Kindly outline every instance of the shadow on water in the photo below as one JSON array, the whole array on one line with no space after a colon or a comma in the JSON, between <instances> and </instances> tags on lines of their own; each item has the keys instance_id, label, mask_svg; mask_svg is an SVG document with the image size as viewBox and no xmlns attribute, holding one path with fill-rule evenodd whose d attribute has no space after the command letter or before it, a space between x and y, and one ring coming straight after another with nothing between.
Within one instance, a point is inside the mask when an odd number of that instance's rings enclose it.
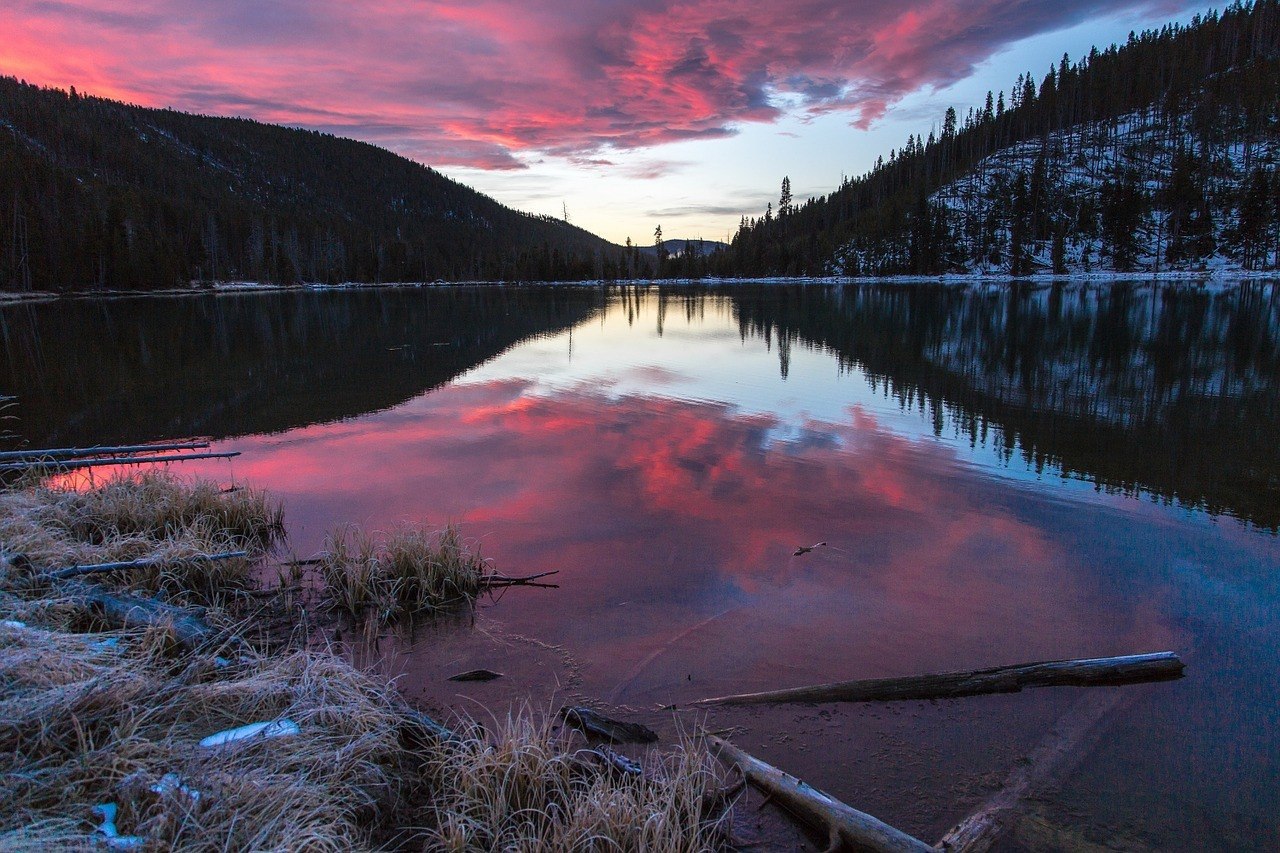
<instances>
[{"instance_id":1,"label":"shadow on water","mask_svg":"<svg viewBox=\"0 0 1280 853\"><path fill-rule=\"evenodd\" d=\"M584 320L601 307L600 291L587 288L541 290L513 287L267 293L173 298L62 301L0 308L0 392L18 397L11 429L33 446L109 444L195 435L221 437L274 432L388 408L443 384L523 340L565 329Z\"/></svg>"}]
</instances>

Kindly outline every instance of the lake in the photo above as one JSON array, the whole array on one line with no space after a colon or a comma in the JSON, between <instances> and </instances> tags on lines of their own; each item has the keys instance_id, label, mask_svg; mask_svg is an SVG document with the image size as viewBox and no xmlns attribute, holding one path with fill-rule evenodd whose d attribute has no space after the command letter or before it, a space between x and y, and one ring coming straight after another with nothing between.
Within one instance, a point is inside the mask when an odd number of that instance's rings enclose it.
<instances>
[{"instance_id":1,"label":"lake","mask_svg":"<svg viewBox=\"0 0 1280 853\"><path fill-rule=\"evenodd\" d=\"M413 288L70 301L0 307L0 392L19 397L3 426L34 446L129 443L201 435L242 457L181 465L177 471L266 488L285 501L292 549L305 556L322 548L326 531L347 523L385 529L403 521L458 522L505 574L558 570L559 590L515 589L461 617L388 640L371 660L422 701L479 715L511 704L591 699L671 733L675 724L665 706L728 693L1040 660L1177 650L1189 664L1184 680L1138 687L1034 690L1015 695L877 705L796 705L681 713L684 726L735 727L734 742L850 803L930 842L979 805L1052 732L1108 697L1106 717L1033 801L1007 849L1276 849L1280 840L1280 348L1280 286L1261 283L1203 286L1123 282L1112 284L768 284ZM477 666L508 674L489 684L459 685L444 677ZM742 837L768 832L753 808L739 817Z\"/></svg>"}]
</instances>

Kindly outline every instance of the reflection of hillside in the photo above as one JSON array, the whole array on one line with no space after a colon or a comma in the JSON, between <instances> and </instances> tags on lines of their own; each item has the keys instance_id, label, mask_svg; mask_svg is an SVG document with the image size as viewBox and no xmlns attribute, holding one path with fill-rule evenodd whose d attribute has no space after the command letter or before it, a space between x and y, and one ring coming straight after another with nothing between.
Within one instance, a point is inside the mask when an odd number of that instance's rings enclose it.
<instances>
[{"instance_id":1,"label":"reflection of hillside","mask_svg":"<svg viewBox=\"0 0 1280 853\"><path fill-rule=\"evenodd\" d=\"M1179 288L1121 285L1097 288L991 288L852 286L833 289L782 287L736 292L742 332L776 337L785 373L790 345L799 340L832 350L846 365L859 367L903 404L933 416L936 430L952 429L1026 459L1038 468L1048 463L1112 489L1146 491L1160 497L1233 514L1274 530L1280 521L1280 289L1245 286L1217 293Z\"/></svg>"},{"instance_id":2,"label":"reflection of hillside","mask_svg":"<svg viewBox=\"0 0 1280 853\"><path fill-rule=\"evenodd\" d=\"M585 288L538 289L479 287L466 289L346 291L333 293L281 293L195 298L63 302L9 307L0 312L0 390L18 396L16 431L35 446L125 442L188 435L225 436L277 431L389 407L437 386L531 336L555 332L587 318L600 304L599 292Z\"/></svg>"}]
</instances>

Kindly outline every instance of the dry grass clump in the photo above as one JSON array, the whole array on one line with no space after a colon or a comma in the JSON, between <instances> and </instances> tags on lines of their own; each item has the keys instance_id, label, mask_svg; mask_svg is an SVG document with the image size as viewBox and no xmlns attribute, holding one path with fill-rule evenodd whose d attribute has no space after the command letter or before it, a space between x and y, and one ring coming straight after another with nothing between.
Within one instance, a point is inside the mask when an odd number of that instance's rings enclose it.
<instances>
[{"instance_id":1,"label":"dry grass clump","mask_svg":"<svg viewBox=\"0 0 1280 853\"><path fill-rule=\"evenodd\" d=\"M702 744L686 739L667 755L649 754L643 776L622 773L605 765L591 749L571 750L554 729L550 718L526 712L496 723L487 735L474 726L474 735L440 749L428 771L437 792L432 804L431 845L450 851L510 850L533 851L710 851L724 848L728 818L724 803L718 803L722 780L714 761Z\"/></svg>"},{"instance_id":2,"label":"dry grass clump","mask_svg":"<svg viewBox=\"0 0 1280 853\"><path fill-rule=\"evenodd\" d=\"M368 849L377 830L403 818L410 784L398 738L396 705L388 692L334 656L306 652L220 667L210 659L195 659L175 672L160 631L80 634L0 623L0 774L0 849L95 848L96 804L115 802L120 833L145 837L148 849L218 850L235 849ZM299 724L300 735L249 740L210 749L197 746L202 737L237 725L286 717Z\"/></svg>"},{"instance_id":3,"label":"dry grass clump","mask_svg":"<svg viewBox=\"0 0 1280 853\"><path fill-rule=\"evenodd\" d=\"M486 587L491 572L489 564L474 547L464 541L458 528L452 525L436 532L406 525L377 538L351 526L330 532L320 567L321 575L331 606L360 619L373 611L381 622L389 622L406 615L473 601Z\"/></svg>"},{"instance_id":4,"label":"dry grass clump","mask_svg":"<svg viewBox=\"0 0 1280 853\"><path fill-rule=\"evenodd\" d=\"M220 591L246 584L252 568L246 559L215 562L191 560L197 556L243 549L257 555L271 548L283 535L282 508L263 493L249 488L226 493L213 483L183 481L165 474L150 473L114 479L85 491L56 487L40 481L0 492L0 542L7 553L23 555L36 572L72 565L152 558L155 564L115 574L121 584L156 591L201 593L206 600L216 598Z\"/></svg>"},{"instance_id":5,"label":"dry grass clump","mask_svg":"<svg viewBox=\"0 0 1280 853\"><path fill-rule=\"evenodd\" d=\"M415 730L396 694L332 653L301 651L267 659L238 644L234 661L214 650L175 657L168 626L104 633L76 633L88 624L80 582L50 581L47 570L68 565L165 556L163 563L110 574L111 583L212 599L248 578L248 561L183 563L181 557L233 549L263 552L280 533L280 508L258 492L224 493L214 487L149 474L78 492L36 483L0 492L0 804L0 851L103 848L99 805L116 804L115 825L123 836L137 836L146 849L209 850L358 850L418 840L431 849L698 851L723 847L724 808L716 804L719 780L706 750L687 742L665 757L650 752L643 777L623 772L593 750L575 750L553 730L550 719L526 713L443 743L407 750ZM359 616L376 607L383 618L475 599L496 577L452 526L435 534L405 527L378 539L349 530L331 536L322 571L328 593L337 605ZM202 748L201 738L240 726L288 719L298 732Z\"/></svg>"}]
</instances>

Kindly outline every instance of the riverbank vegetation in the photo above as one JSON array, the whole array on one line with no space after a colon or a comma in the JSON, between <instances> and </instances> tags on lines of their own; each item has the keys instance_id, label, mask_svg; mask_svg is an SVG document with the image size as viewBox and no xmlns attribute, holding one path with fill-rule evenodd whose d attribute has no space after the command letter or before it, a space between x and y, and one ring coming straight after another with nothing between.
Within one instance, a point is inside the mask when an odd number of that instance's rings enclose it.
<instances>
[{"instance_id":1,"label":"riverbank vegetation","mask_svg":"<svg viewBox=\"0 0 1280 853\"><path fill-rule=\"evenodd\" d=\"M455 524L436 531L405 525L377 537L355 527L339 528L328 535L320 566L328 605L359 619L373 611L380 622L389 622L434 609L472 602L483 592L492 573L488 562L480 554L478 547L466 542Z\"/></svg>"},{"instance_id":2,"label":"riverbank vegetation","mask_svg":"<svg viewBox=\"0 0 1280 853\"><path fill-rule=\"evenodd\" d=\"M554 728L551 715L531 710L485 725L459 719L446 729L408 706L397 692L326 647L295 641L266 654L233 637L243 634L248 602L260 607L262 562L283 537L281 506L264 493L153 476L123 478L80 490L32 478L0 491L0 720L0 795L8 806L0 819L0 850L79 849L104 842L115 849L523 849L713 850L725 844L728 816L717 796L722 777L702 743L684 740L667 753L645 752L632 773L613 754L586 746L568 727ZM403 608L444 595L474 599L487 564L450 527L437 535L406 528L376 541L353 533L331 540L351 545L338 564L374 574ZM158 600L213 625L219 638L192 651L177 647L168 624L121 628L90 603L89 586L132 600ZM61 581L57 569L158 557L134 566ZM243 559L208 561L197 557L230 547L248 552Z\"/></svg>"}]
</instances>

